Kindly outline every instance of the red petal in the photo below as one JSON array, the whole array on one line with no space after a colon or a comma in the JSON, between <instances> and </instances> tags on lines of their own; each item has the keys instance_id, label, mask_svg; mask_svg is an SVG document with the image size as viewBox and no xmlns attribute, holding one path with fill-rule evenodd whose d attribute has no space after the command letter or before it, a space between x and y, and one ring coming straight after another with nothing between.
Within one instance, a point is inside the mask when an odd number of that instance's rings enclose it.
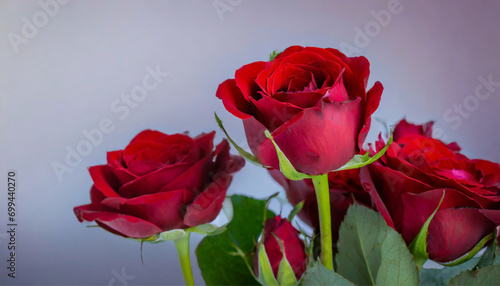
<instances>
[{"instance_id":1,"label":"red petal","mask_svg":"<svg viewBox=\"0 0 500 286\"><path fill-rule=\"evenodd\" d=\"M222 208L222 204L225 198L227 189L231 181L231 175L226 175L213 182L199 195L196 198L190 206L187 209L186 215L184 217L184 224L188 226L195 226L211 222L216 218Z\"/></svg>"},{"instance_id":2,"label":"red petal","mask_svg":"<svg viewBox=\"0 0 500 286\"><path fill-rule=\"evenodd\" d=\"M124 204L120 206L120 212L132 215L154 224L165 231L184 227L183 219L187 206L193 199L195 195L192 191L186 190L174 190L176 191L163 192L139 197L127 200Z\"/></svg>"},{"instance_id":3,"label":"red petal","mask_svg":"<svg viewBox=\"0 0 500 286\"><path fill-rule=\"evenodd\" d=\"M487 235L493 233L496 225L488 219L476 209L453 209L449 208L437 212L429 227L428 239L427 237L429 258L438 262L447 262L452 261L467 253L483 238Z\"/></svg>"},{"instance_id":4,"label":"red petal","mask_svg":"<svg viewBox=\"0 0 500 286\"><path fill-rule=\"evenodd\" d=\"M281 102L273 98L267 96L263 96L260 100L254 100L252 97L251 101L256 107L262 117L262 123L271 131L275 130L281 126L286 122L301 112L303 109L293 106L292 104Z\"/></svg>"},{"instance_id":5,"label":"red petal","mask_svg":"<svg viewBox=\"0 0 500 286\"><path fill-rule=\"evenodd\" d=\"M252 117L253 118L244 119L243 122L246 136L248 144L252 152L259 160L264 166L268 166L279 170L279 163L276 151L274 146L271 141L265 136L264 131L266 130L265 126L258 121Z\"/></svg>"},{"instance_id":6,"label":"red petal","mask_svg":"<svg viewBox=\"0 0 500 286\"><path fill-rule=\"evenodd\" d=\"M318 175L325 174L340 167L346 163L354 156L356 149L357 136L360 124L361 116L361 112L360 99L355 101L346 103L324 103L323 110L319 110L315 108L306 109L301 113L292 119L288 121L272 133L275 141L297 171L311 175Z\"/></svg>"},{"instance_id":7,"label":"red petal","mask_svg":"<svg viewBox=\"0 0 500 286\"><path fill-rule=\"evenodd\" d=\"M405 193L402 194L402 199L404 214L404 220L402 232L403 237L408 244L412 242L426 221L435 210L437 207L443 195L443 190L446 190L446 195L440 207L440 210L457 207L479 208L480 206L469 198L457 191L452 189L437 189L424 192L419 194Z\"/></svg>"},{"instance_id":8,"label":"red petal","mask_svg":"<svg viewBox=\"0 0 500 286\"><path fill-rule=\"evenodd\" d=\"M242 93L244 97L247 101L255 95L260 89L258 85L255 81L258 75L265 67L266 63L261 61L255 62L243 66L235 72L235 83Z\"/></svg>"},{"instance_id":9,"label":"red petal","mask_svg":"<svg viewBox=\"0 0 500 286\"><path fill-rule=\"evenodd\" d=\"M143 195L156 193L162 188L178 176L190 168L194 164L188 163L178 163L180 164L171 165L157 170L128 183L120 187L119 194L123 197L127 198L131 198Z\"/></svg>"},{"instance_id":10,"label":"red petal","mask_svg":"<svg viewBox=\"0 0 500 286\"><path fill-rule=\"evenodd\" d=\"M121 185L125 184L137 178L138 177L127 170L126 170L122 162L122 155L123 151L119 149L119 151L108 152L107 155L107 162L108 164L111 168L113 173L115 174L119 181Z\"/></svg>"},{"instance_id":11,"label":"red petal","mask_svg":"<svg viewBox=\"0 0 500 286\"><path fill-rule=\"evenodd\" d=\"M102 211L96 211L86 206L82 206L74 209L75 215L79 218L80 222L84 220L89 221L95 221L103 228L115 234L126 237L137 238L145 238L162 232L162 230L153 224L133 216L110 212Z\"/></svg>"},{"instance_id":12,"label":"red petal","mask_svg":"<svg viewBox=\"0 0 500 286\"><path fill-rule=\"evenodd\" d=\"M112 171L110 166L106 165L99 165L95 166L89 168L89 172L92 179L96 188L106 197L119 197L118 193L115 190L119 189L120 183L116 175Z\"/></svg>"},{"instance_id":13,"label":"red petal","mask_svg":"<svg viewBox=\"0 0 500 286\"><path fill-rule=\"evenodd\" d=\"M383 90L383 87L381 83L377 81L374 85L368 92L366 96L367 98L365 113L364 118L364 124L362 127L358 137L358 145L361 150L370 128L371 122L371 116L378 108Z\"/></svg>"},{"instance_id":14,"label":"red petal","mask_svg":"<svg viewBox=\"0 0 500 286\"><path fill-rule=\"evenodd\" d=\"M243 94L239 88L238 88L234 79L228 79L219 85L216 94L217 97L222 100L225 107L228 111L240 119L244 119L252 116L254 109L250 103L246 101Z\"/></svg>"}]
</instances>

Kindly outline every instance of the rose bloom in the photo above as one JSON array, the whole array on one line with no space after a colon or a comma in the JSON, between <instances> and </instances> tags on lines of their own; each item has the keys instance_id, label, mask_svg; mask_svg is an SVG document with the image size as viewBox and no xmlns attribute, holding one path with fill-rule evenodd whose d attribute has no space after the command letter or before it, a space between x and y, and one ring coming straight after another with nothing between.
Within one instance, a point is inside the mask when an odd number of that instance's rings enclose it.
<instances>
[{"instance_id":1,"label":"rose bloom","mask_svg":"<svg viewBox=\"0 0 500 286\"><path fill-rule=\"evenodd\" d=\"M91 167L89 171L94 183L90 190L91 204L75 207L74 212L79 221L94 221L103 228L115 234L132 238L145 238L174 229L183 229L211 222L219 213L233 174L245 165L242 157L229 155L229 144L225 139L214 149L213 142L215 131L192 138L185 134L167 135L157 131L146 130L137 135L124 150L107 152L107 164Z\"/></svg>"},{"instance_id":2,"label":"rose bloom","mask_svg":"<svg viewBox=\"0 0 500 286\"><path fill-rule=\"evenodd\" d=\"M255 156L266 166L279 169L279 165L275 148L272 143L264 134L265 129L270 131L276 143L297 171L311 175L325 174L344 165L359 151L369 130L371 114L378 108L383 88L381 82L376 82L370 90L366 92L369 73L369 61L363 57L347 57L338 50L327 48L292 46L281 53L273 60L266 62L260 61L245 65L235 72L235 78L227 80L220 85L217 91L217 97L221 99L226 109L234 115L243 119L248 144Z\"/></svg>"},{"instance_id":3,"label":"rose bloom","mask_svg":"<svg viewBox=\"0 0 500 286\"><path fill-rule=\"evenodd\" d=\"M360 181L360 173L359 169L341 171L328 173L329 190L331 210L331 218L332 238L334 245L338 238L339 229L347 210L355 201L368 207L372 207L370 196L363 188ZM279 170L269 170L272 177L284 188L289 202L294 206L304 200L304 204L298 215L301 220L316 230L319 230L319 222L318 205L315 190L311 179L307 179L300 181L288 180Z\"/></svg>"},{"instance_id":4,"label":"rose bloom","mask_svg":"<svg viewBox=\"0 0 500 286\"><path fill-rule=\"evenodd\" d=\"M452 261L467 253L482 239L493 232L500 224L500 166L489 161L477 159L470 159L460 153L460 147L455 143L447 145L437 139L431 138L432 130L432 122L422 125L415 125L402 120L394 129L394 140L387 152L379 161L361 169L361 183L370 194L374 205L384 218L389 226L401 233L407 244L412 242L426 221L437 207L445 190L445 197L439 209L430 224L427 240L427 249L430 259L439 262L447 262ZM376 144L377 150L386 144L380 139Z\"/></svg>"},{"instance_id":5,"label":"rose bloom","mask_svg":"<svg viewBox=\"0 0 500 286\"><path fill-rule=\"evenodd\" d=\"M275 277L277 278L280 263L285 255L296 276L297 280L299 280L306 269L307 259L304 242L300 239L298 230L296 230L288 220L282 218L279 215L275 217L267 219L264 225L263 238L263 244ZM254 267L257 277L258 275L258 248L254 257ZM277 239L281 240L285 253L283 254L282 249Z\"/></svg>"}]
</instances>

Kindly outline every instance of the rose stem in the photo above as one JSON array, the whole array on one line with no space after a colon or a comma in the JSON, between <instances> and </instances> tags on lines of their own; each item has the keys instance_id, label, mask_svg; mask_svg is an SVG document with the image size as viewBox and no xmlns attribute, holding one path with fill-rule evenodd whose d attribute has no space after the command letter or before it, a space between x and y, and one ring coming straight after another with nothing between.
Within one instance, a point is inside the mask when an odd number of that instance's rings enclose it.
<instances>
[{"instance_id":1,"label":"rose stem","mask_svg":"<svg viewBox=\"0 0 500 286\"><path fill-rule=\"evenodd\" d=\"M321 261L324 266L333 271L333 257L332 240L331 223L330 200L329 195L328 174L322 174L324 175L314 176L313 175L312 180L315 188L318 205L320 227L321 243Z\"/></svg>"},{"instance_id":2,"label":"rose stem","mask_svg":"<svg viewBox=\"0 0 500 286\"><path fill-rule=\"evenodd\" d=\"M179 239L174 241L178 254L180 263L182 270L186 286L195 286L194 282L191 265L189 249L189 241L190 233L188 232L185 236Z\"/></svg>"}]
</instances>

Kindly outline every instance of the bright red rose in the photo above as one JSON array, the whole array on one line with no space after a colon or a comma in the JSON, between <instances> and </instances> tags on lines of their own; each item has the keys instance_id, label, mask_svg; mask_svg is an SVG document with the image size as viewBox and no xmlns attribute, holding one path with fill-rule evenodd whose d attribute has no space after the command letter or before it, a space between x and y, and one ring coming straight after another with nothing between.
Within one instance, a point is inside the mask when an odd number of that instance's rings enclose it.
<instances>
[{"instance_id":1,"label":"bright red rose","mask_svg":"<svg viewBox=\"0 0 500 286\"><path fill-rule=\"evenodd\" d=\"M103 228L117 235L134 238L144 238L174 229L183 229L211 222L219 213L233 174L245 165L242 157L229 155L229 144L225 139L214 149L213 141L215 132L200 135L194 138L184 134L167 135L157 131L146 130L137 135L124 150L107 152L107 164L88 168L94 184L90 190L91 204L75 207L74 211L79 221L94 221Z\"/></svg>"},{"instance_id":2,"label":"bright red rose","mask_svg":"<svg viewBox=\"0 0 500 286\"><path fill-rule=\"evenodd\" d=\"M360 181L360 174L359 169L353 169L344 171L332 172L328 174L330 196L332 232L332 239L334 243L337 242L340 225L346 213L349 206L353 204L354 200L371 208L371 201L370 196L363 188ZM278 170L270 170L272 177L285 189L288 200L294 206L304 200L304 204L298 215L300 219L313 228L319 231L319 222L318 205L312 180L308 179L297 181L286 179L284 175Z\"/></svg>"},{"instance_id":3,"label":"bright red rose","mask_svg":"<svg viewBox=\"0 0 500 286\"><path fill-rule=\"evenodd\" d=\"M434 261L443 262L453 261L468 252L484 237L494 232L495 228L500 225L500 165L484 160L472 160L459 153L460 149L456 143L446 145L439 140L430 137L432 133L432 122L422 126L410 124L403 120L396 127L394 133L395 142L391 144L386 154L378 161L361 169L361 181L366 191L370 193L374 204L391 227L400 232L407 243L411 243L427 219L437 207L445 189L446 194L443 202L430 224L427 241L429 257ZM378 149L385 144L381 139L376 145Z\"/></svg>"},{"instance_id":4,"label":"bright red rose","mask_svg":"<svg viewBox=\"0 0 500 286\"><path fill-rule=\"evenodd\" d=\"M366 93L369 71L369 63L365 57L347 57L336 49L326 48L291 46L281 53L274 60L267 62L255 62L241 67L235 74L235 79L228 79L220 85L216 96L222 100L226 109L243 120L249 146L254 154L265 165L279 170L279 165L275 149L270 140L265 137L264 130L269 129L275 141L297 171L311 175L325 174L344 165L359 151L369 130L371 114L378 108L383 88L379 81Z\"/></svg>"},{"instance_id":5,"label":"bright red rose","mask_svg":"<svg viewBox=\"0 0 500 286\"><path fill-rule=\"evenodd\" d=\"M263 244L275 277L277 278L279 266L283 258L283 253L279 243L276 239L281 240L285 253L286 258L293 270L298 281L306 269L307 255L306 255L304 242L300 239L299 234L300 234L287 219L283 219L279 215L275 217L267 219L264 226L263 237ZM258 255L255 255L254 261L256 274L258 277Z\"/></svg>"}]
</instances>

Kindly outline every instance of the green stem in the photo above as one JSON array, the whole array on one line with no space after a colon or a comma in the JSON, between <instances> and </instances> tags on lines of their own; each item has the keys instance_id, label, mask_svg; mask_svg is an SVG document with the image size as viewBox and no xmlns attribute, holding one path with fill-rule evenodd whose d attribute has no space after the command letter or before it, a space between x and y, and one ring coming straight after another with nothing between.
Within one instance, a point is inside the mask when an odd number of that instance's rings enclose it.
<instances>
[{"instance_id":1,"label":"green stem","mask_svg":"<svg viewBox=\"0 0 500 286\"><path fill-rule=\"evenodd\" d=\"M189 245L189 241L190 233L188 232L185 236L179 239L174 241L178 254L180 263L182 270L186 286L195 286L194 282L190 258Z\"/></svg>"},{"instance_id":2,"label":"green stem","mask_svg":"<svg viewBox=\"0 0 500 286\"><path fill-rule=\"evenodd\" d=\"M328 174L323 174L325 175L313 176L312 179L315 188L318 205L319 219L320 224L321 244L321 261L324 266L333 271L333 257L332 240L331 223L330 200L329 195Z\"/></svg>"}]
</instances>

